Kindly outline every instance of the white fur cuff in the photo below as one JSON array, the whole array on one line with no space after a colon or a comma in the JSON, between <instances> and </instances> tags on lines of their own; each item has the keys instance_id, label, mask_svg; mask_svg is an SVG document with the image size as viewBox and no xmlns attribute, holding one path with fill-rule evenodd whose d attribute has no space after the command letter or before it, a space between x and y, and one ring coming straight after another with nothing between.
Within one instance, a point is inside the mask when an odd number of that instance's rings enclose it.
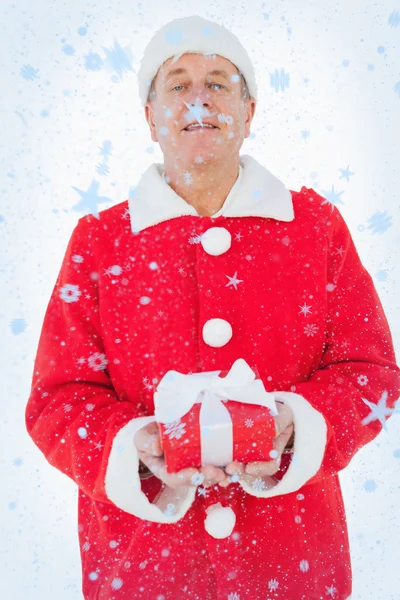
<instances>
[{"instance_id":1,"label":"white fur cuff","mask_svg":"<svg viewBox=\"0 0 400 600\"><path fill-rule=\"evenodd\" d=\"M141 481L139 475L139 459L138 452L134 443L134 436L137 431L149 423L155 421L155 416L134 418L119 430L113 441L105 477L105 488L108 498L119 508L144 520L163 523L174 523L184 516L192 504L196 494L196 486L190 486L174 489L166 487L157 498L156 503L151 503L141 489Z\"/></svg>"},{"instance_id":2,"label":"white fur cuff","mask_svg":"<svg viewBox=\"0 0 400 600\"><path fill-rule=\"evenodd\" d=\"M262 489L262 478L258 485L251 485L240 479L239 483L246 492L256 497L265 498L291 493L298 490L317 473L321 465L325 451L328 428L324 416L311 405L303 396L290 392L272 392L276 401L280 401L292 408L294 427L294 440L292 460L285 474L276 486L267 490Z\"/></svg>"}]
</instances>

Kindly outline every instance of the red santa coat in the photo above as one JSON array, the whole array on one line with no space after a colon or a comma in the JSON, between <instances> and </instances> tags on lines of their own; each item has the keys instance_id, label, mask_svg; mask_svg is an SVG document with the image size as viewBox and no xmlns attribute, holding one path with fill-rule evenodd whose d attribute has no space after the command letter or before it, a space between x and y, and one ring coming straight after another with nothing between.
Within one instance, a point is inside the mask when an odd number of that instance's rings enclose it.
<instances>
[{"instance_id":1,"label":"red santa coat","mask_svg":"<svg viewBox=\"0 0 400 600\"><path fill-rule=\"evenodd\" d=\"M362 264L341 213L311 188L293 192L250 155L241 155L239 176L220 211L212 217L199 216L164 180L162 164L152 164L140 179L134 197L98 214L82 217L73 232L44 319L26 412L26 429L49 463L74 480L79 487L79 527L83 593L86 600L178 599L217 600L310 600L351 598L352 582L348 535L338 472L346 467L357 451L377 436L399 397L400 377L388 323L371 278ZM154 419L153 394L162 376L171 369L186 373L229 369L238 357L255 367L267 391L291 407L294 416L295 438L293 455L283 455L278 484L272 490L239 482L225 488L194 486L176 491L165 488L156 477L140 480L133 433ZM234 532L221 540L205 531L206 509L218 502L236 512Z\"/></svg>"}]
</instances>

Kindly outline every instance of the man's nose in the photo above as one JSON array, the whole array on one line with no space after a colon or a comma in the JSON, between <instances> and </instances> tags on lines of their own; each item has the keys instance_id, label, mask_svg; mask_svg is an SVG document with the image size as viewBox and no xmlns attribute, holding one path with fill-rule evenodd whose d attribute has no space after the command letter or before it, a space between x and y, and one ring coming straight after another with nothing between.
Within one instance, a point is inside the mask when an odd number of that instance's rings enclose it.
<instances>
[{"instance_id":1,"label":"man's nose","mask_svg":"<svg viewBox=\"0 0 400 600\"><path fill-rule=\"evenodd\" d=\"M204 90L204 88L200 88L196 89L192 89L189 95L188 103L192 106L195 106L197 99L203 106L207 105L208 107L211 103L210 96L207 90Z\"/></svg>"}]
</instances>

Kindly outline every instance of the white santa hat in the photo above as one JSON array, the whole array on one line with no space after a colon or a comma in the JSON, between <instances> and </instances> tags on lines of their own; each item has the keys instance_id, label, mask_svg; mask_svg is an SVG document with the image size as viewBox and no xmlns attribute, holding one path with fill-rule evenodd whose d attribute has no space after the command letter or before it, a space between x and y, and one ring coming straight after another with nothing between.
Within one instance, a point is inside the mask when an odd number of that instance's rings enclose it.
<instances>
[{"instance_id":1,"label":"white santa hat","mask_svg":"<svg viewBox=\"0 0 400 600\"><path fill-rule=\"evenodd\" d=\"M257 100L257 88L253 66L248 54L236 36L223 26L196 15L187 17L176 19L167 23L158 30L145 48L138 75L139 94L143 107L146 103L151 83L159 68L169 58L174 57L174 63L185 53L217 54L231 61L245 77L251 97Z\"/></svg>"}]
</instances>

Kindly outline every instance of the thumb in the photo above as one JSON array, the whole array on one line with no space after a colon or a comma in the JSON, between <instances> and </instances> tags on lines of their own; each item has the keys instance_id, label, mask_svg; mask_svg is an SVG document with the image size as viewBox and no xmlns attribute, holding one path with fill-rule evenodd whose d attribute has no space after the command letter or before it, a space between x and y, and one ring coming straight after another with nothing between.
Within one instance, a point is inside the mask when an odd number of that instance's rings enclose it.
<instances>
[{"instance_id":1,"label":"thumb","mask_svg":"<svg viewBox=\"0 0 400 600\"><path fill-rule=\"evenodd\" d=\"M140 429L135 433L134 440L135 445L138 450L152 456L162 456L163 452L162 452L160 439L157 424L155 423L149 423L148 425Z\"/></svg>"},{"instance_id":2,"label":"thumb","mask_svg":"<svg viewBox=\"0 0 400 600\"><path fill-rule=\"evenodd\" d=\"M276 433L276 437L279 435L287 428L291 425L293 425L293 413L291 408L287 405L281 402L276 401L277 411L278 409L278 414L275 418Z\"/></svg>"}]
</instances>

